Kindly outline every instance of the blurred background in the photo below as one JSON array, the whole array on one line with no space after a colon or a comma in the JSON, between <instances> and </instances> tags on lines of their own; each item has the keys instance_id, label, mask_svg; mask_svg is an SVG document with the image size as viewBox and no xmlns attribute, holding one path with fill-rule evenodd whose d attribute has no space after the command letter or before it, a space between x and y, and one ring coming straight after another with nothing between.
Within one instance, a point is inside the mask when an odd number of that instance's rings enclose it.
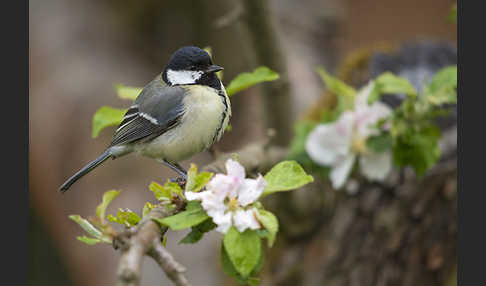
<instances>
[{"instance_id":1,"label":"blurred background","mask_svg":"<svg viewBox=\"0 0 486 286\"><path fill-rule=\"evenodd\" d=\"M75 236L83 234L80 227L67 218L71 213L86 217L92 215L104 192L110 189L124 190L110 206L107 213L115 213L120 206L139 212L146 201L155 199L147 187L152 180L162 183L175 174L155 161L130 155L105 164L78 182L64 196L57 192L58 187L79 168L99 155L110 142L114 128L104 129L96 139L91 138L92 115L101 106L128 107L130 103L116 97L113 85L117 83L142 87L160 73L172 52L184 45L212 46L214 63L224 66L224 84L241 72L250 71L263 63L252 45L252 31L241 18L242 1L214 0L209 1L111 0L29 0L30 94L29 98L30 118L29 159L30 195L29 248L30 257L29 274L31 285L113 285L119 254L107 245L88 246L76 240ZM277 40L282 52L282 61L288 77L292 109L289 119L292 123L322 95L323 85L315 72L316 66L321 65L334 74L350 55L373 48L424 40L456 46L457 32L456 25L446 20L453 2L449 0L305 0L272 0L266 12L276 29ZM168 237L168 247L178 261L189 268L187 275L194 285L234 285L222 271L219 262L220 234L211 232L195 245L177 245L186 232L171 232ZM234 150L262 137L265 131L262 96L265 92L263 84L232 97L232 131L226 133L216 147L220 151ZM172 285L151 259L146 259L143 268L142 285ZM181 164L186 167L192 162L202 166L212 158L207 154L200 154ZM436 280L411 285L438 285ZM328 285L369 285L356 282ZM302 285L295 281L291 285Z\"/></svg>"}]
</instances>

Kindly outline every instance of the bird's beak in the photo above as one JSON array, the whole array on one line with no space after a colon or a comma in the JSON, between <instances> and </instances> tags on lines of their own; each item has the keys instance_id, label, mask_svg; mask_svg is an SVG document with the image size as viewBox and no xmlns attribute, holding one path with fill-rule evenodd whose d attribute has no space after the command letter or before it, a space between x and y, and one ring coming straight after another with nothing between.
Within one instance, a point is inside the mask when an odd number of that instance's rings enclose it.
<instances>
[{"instance_id":1,"label":"bird's beak","mask_svg":"<svg viewBox=\"0 0 486 286\"><path fill-rule=\"evenodd\" d=\"M205 71L208 73L217 72L223 70L223 67L216 65L212 65Z\"/></svg>"}]
</instances>

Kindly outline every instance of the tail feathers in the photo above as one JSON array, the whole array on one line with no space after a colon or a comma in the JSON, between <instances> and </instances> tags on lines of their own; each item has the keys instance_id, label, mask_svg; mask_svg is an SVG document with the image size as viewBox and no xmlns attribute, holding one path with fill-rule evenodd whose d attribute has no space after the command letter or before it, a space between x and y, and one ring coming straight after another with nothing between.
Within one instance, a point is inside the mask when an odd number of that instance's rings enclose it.
<instances>
[{"instance_id":1,"label":"tail feathers","mask_svg":"<svg viewBox=\"0 0 486 286\"><path fill-rule=\"evenodd\" d=\"M78 180L91 171L101 164L109 158L111 157L111 153L110 150L107 150L103 153L97 158L88 164L76 173L71 177L60 187L59 191L63 193L67 191L71 186L73 184Z\"/></svg>"}]
</instances>

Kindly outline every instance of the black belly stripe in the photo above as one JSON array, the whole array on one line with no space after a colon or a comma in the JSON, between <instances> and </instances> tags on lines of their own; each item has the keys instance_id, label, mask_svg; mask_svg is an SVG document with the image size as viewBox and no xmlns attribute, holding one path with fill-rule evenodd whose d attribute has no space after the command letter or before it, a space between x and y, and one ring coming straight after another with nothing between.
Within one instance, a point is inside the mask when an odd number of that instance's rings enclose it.
<instances>
[{"instance_id":1,"label":"black belly stripe","mask_svg":"<svg viewBox=\"0 0 486 286\"><path fill-rule=\"evenodd\" d=\"M219 126L214 134L212 142L214 143L222 130L221 131L225 118L226 120L228 109L228 105L225 94L223 93L225 92L220 89L218 90L218 94L222 99L222 101L224 105L224 109L221 120Z\"/></svg>"},{"instance_id":2,"label":"black belly stripe","mask_svg":"<svg viewBox=\"0 0 486 286\"><path fill-rule=\"evenodd\" d=\"M226 119L228 112L228 105L221 81L219 79L213 72L209 76L205 76L200 79L197 84L200 84L208 86L215 89L218 93L218 94L222 99L222 101L224 105L224 110L222 116L221 121L213 137L212 143L214 143L220 133L221 132L225 130L221 130L225 119Z\"/></svg>"}]
</instances>

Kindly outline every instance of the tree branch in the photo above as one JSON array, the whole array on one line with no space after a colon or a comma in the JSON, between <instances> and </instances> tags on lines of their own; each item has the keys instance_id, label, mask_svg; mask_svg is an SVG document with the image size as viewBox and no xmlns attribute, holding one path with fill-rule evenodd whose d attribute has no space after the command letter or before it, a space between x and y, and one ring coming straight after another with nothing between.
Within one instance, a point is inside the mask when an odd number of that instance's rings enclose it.
<instances>
[{"instance_id":1,"label":"tree branch","mask_svg":"<svg viewBox=\"0 0 486 286\"><path fill-rule=\"evenodd\" d=\"M151 219L156 218L164 218L175 214L183 210L183 204L177 204L176 209L168 210L167 204L160 204L155 208L137 225L117 235L113 240L113 248L121 250L121 256L117 273L117 286L136 286L140 285L141 275L141 266L145 255L151 256L159 265L174 284L178 286L188 286L190 285L187 279L184 275L185 267L178 263L161 243L161 239L167 229L160 226ZM269 135L265 140L250 144L241 149L231 153L220 153L216 160L204 167L203 170L214 172L224 172L226 160L234 155L238 156L240 162L249 173L262 173L268 171L271 167L284 158L287 149L268 145L273 135L271 131Z\"/></svg>"},{"instance_id":2,"label":"tree branch","mask_svg":"<svg viewBox=\"0 0 486 286\"><path fill-rule=\"evenodd\" d=\"M267 128L274 128L277 132L275 140L275 144L281 146L287 146L292 137L293 116L292 107L292 100L290 92L290 84L286 64L286 60L275 28L274 17L268 0L244 0L241 2L244 12L243 18L247 25L249 33L258 62L276 71L280 74L280 79L276 81L270 82L262 86L265 93L263 97L263 109Z\"/></svg>"},{"instance_id":3,"label":"tree branch","mask_svg":"<svg viewBox=\"0 0 486 286\"><path fill-rule=\"evenodd\" d=\"M151 256L159 265L174 284L178 286L188 286L190 285L187 279L184 275L185 267L178 263L161 243L161 238L168 228L162 228L151 218L162 218L170 216L183 210L183 204L175 204L179 206L172 210L168 210L166 205L159 205L155 208L137 225L116 236L113 241L113 245L115 249L120 249L121 255L117 276L117 286L136 286L140 285L141 273L141 264L145 255ZM236 156L247 172L251 174L261 173L265 173L280 161L284 159L287 153L287 149L279 146L274 146L270 144L273 135L271 134L264 140L255 142L248 145L237 151L225 153L218 153L215 160L201 169L210 172L220 173L225 171L225 164L227 159ZM453 161L443 162L434 168L427 177L431 176L437 172L441 173L443 168L449 169L455 166ZM392 182L391 185L396 185L396 182Z\"/></svg>"},{"instance_id":4,"label":"tree branch","mask_svg":"<svg viewBox=\"0 0 486 286\"><path fill-rule=\"evenodd\" d=\"M186 271L185 267L178 263L162 244L159 239L154 239L152 247L148 253L148 255L152 257L159 265L164 271L167 275L174 283L175 285L180 286L191 286L187 279L184 275L185 270Z\"/></svg>"},{"instance_id":5,"label":"tree branch","mask_svg":"<svg viewBox=\"0 0 486 286\"><path fill-rule=\"evenodd\" d=\"M141 275L141 266L143 261L143 257L147 254L154 258L166 273L169 278L177 285L190 285L182 274L184 268L174 260L170 254L165 249L161 250L162 245L160 241L167 228L162 228L151 219L156 218L162 218L170 216L181 211L182 208L176 208L172 210L167 210L167 204L156 206L137 226L126 230L118 235L113 240L113 245L115 249L120 249L121 255L117 275L117 286L136 286L140 285ZM163 262L161 259L169 259Z\"/></svg>"},{"instance_id":6,"label":"tree branch","mask_svg":"<svg viewBox=\"0 0 486 286\"><path fill-rule=\"evenodd\" d=\"M237 157L239 162L245 169L249 173L255 174L258 173L264 173L271 169L275 164L284 159L288 149L277 146L269 146L267 140L249 144L241 149L230 153L219 153L215 161L214 161L202 168L203 171L223 173L225 172L225 166L226 160L235 156Z\"/></svg>"},{"instance_id":7,"label":"tree branch","mask_svg":"<svg viewBox=\"0 0 486 286\"><path fill-rule=\"evenodd\" d=\"M216 20L213 24L214 27L220 29L227 27L233 24L239 20L239 19L243 14L244 13L243 8L240 2L236 2L235 5L236 5L233 10L221 17Z\"/></svg>"}]
</instances>

